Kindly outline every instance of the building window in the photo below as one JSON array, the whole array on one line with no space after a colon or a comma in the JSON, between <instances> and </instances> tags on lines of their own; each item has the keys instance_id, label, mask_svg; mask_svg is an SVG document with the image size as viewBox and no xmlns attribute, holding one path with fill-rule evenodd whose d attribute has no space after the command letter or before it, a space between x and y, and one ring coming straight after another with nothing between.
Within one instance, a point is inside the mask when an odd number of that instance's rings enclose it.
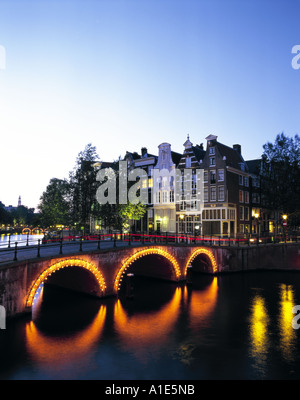
<instances>
[{"instance_id":1,"label":"building window","mask_svg":"<svg viewBox=\"0 0 300 400\"><path fill-rule=\"evenodd\" d=\"M215 159L216 158L212 157L210 159L210 166L215 166Z\"/></svg>"},{"instance_id":2,"label":"building window","mask_svg":"<svg viewBox=\"0 0 300 400\"><path fill-rule=\"evenodd\" d=\"M228 209L227 212L227 217L228 217L227 219L231 220L235 220L235 210L233 209Z\"/></svg>"},{"instance_id":3,"label":"building window","mask_svg":"<svg viewBox=\"0 0 300 400\"><path fill-rule=\"evenodd\" d=\"M186 202L185 201L181 201L180 204L180 210L186 210Z\"/></svg>"},{"instance_id":4,"label":"building window","mask_svg":"<svg viewBox=\"0 0 300 400\"><path fill-rule=\"evenodd\" d=\"M244 218L244 207L242 206L240 206L240 219L243 220Z\"/></svg>"},{"instance_id":5,"label":"building window","mask_svg":"<svg viewBox=\"0 0 300 400\"><path fill-rule=\"evenodd\" d=\"M244 224L240 224L240 233L244 233Z\"/></svg>"},{"instance_id":6,"label":"building window","mask_svg":"<svg viewBox=\"0 0 300 400\"><path fill-rule=\"evenodd\" d=\"M249 224L245 224L245 231L244 232L248 234L250 233L250 225Z\"/></svg>"},{"instance_id":7,"label":"building window","mask_svg":"<svg viewBox=\"0 0 300 400\"><path fill-rule=\"evenodd\" d=\"M162 178L162 187L165 188L169 185L168 179L169 178L165 176L163 177Z\"/></svg>"},{"instance_id":8,"label":"building window","mask_svg":"<svg viewBox=\"0 0 300 400\"><path fill-rule=\"evenodd\" d=\"M224 169L219 169L218 172L218 181L224 181Z\"/></svg>"},{"instance_id":9,"label":"building window","mask_svg":"<svg viewBox=\"0 0 300 400\"><path fill-rule=\"evenodd\" d=\"M244 218L245 220L249 220L249 207L245 207L244 212Z\"/></svg>"},{"instance_id":10,"label":"building window","mask_svg":"<svg viewBox=\"0 0 300 400\"><path fill-rule=\"evenodd\" d=\"M241 175L239 175L239 185L243 185L243 176Z\"/></svg>"},{"instance_id":11,"label":"building window","mask_svg":"<svg viewBox=\"0 0 300 400\"><path fill-rule=\"evenodd\" d=\"M244 192L241 190L239 190L239 202L243 203L244 201Z\"/></svg>"},{"instance_id":12,"label":"building window","mask_svg":"<svg viewBox=\"0 0 300 400\"><path fill-rule=\"evenodd\" d=\"M211 201L216 201L216 187L211 187Z\"/></svg>"},{"instance_id":13,"label":"building window","mask_svg":"<svg viewBox=\"0 0 300 400\"><path fill-rule=\"evenodd\" d=\"M197 201L196 200L192 200L191 203L191 207L190 205L191 209L192 210L196 210L197 208Z\"/></svg>"},{"instance_id":14,"label":"building window","mask_svg":"<svg viewBox=\"0 0 300 400\"><path fill-rule=\"evenodd\" d=\"M203 176L204 182L208 182L208 171L204 171L204 175Z\"/></svg>"},{"instance_id":15,"label":"building window","mask_svg":"<svg viewBox=\"0 0 300 400\"><path fill-rule=\"evenodd\" d=\"M216 182L216 171L212 170L210 173L210 182L211 184L215 184Z\"/></svg>"},{"instance_id":16,"label":"building window","mask_svg":"<svg viewBox=\"0 0 300 400\"><path fill-rule=\"evenodd\" d=\"M219 186L218 189L218 201L224 201L225 198L224 193L224 186L222 185L223 186Z\"/></svg>"},{"instance_id":17,"label":"building window","mask_svg":"<svg viewBox=\"0 0 300 400\"><path fill-rule=\"evenodd\" d=\"M197 177L195 173L193 173L192 176L192 189L196 189Z\"/></svg>"},{"instance_id":18,"label":"building window","mask_svg":"<svg viewBox=\"0 0 300 400\"><path fill-rule=\"evenodd\" d=\"M252 177L252 186L254 187L258 187L260 186L260 182L258 177Z\"/></svg>"},{"instance_id":19,"label":"building window","mask_svg":"<svg viewBox=\"0 0 300 400\"><path fill-rule=\"evenodd\" d=\"M227 210L223 209L222 210L222 219L226 219L225 211Z\"/></svg>"},{"instance_id":20,"label":"building window","mask_svg":"<svg viewBox=\"0 0 300 400\"><path fill-rule=\"evenodd\" d=\"M191 157L186 157L186 168L190 168L191 166Z\"/></svg>"},{"instance_id":21,"label":"building window","mask_svg":"<svg viewBox=\"0 0 300 400\"><path fill-rule=\"evenodd\" d=\"M170 191L170 201L171 203L174 202L174 191Z\"/></svg>"},{"instance_id":22,"label":"building window","mask_svg":"<svg viewBox=\"0 0 300 400\"><path fill-rule=\"evenodd\" d=\"M260 201L260 197L258 193L253 193L252 196L252 202L255 203L259 203Z\"/></svg>"},{"instance_id":23,"label":"building window","mask_svg":"<svg viewBox=\"0 0 300 400\"><path fill-rule=\"evenodd\" d=\"M187 233L192 233L192 218L193 217L189 216L187 218L186 230L187 228Z\"/></svg>"},{"instance_id":24,"label":"building window","mask_svg":"<svg viewBox=\"0 0 300 400\"><path fill-rule=\"evenodd\" d=\"M162 194L163 195L162 198L163 201L161 202L166 203L168 202L168 192L167 191L163 191Z\"/></svg>"},{"instance_id":25,"label":"building window","mask_svg":"<svg viewBox=\"0 0 300 400\"><path fill-rule=\"evenodd\" d=\"M206 186L204 189L204 202L208 202L208 189Z\"/></svg>"},{"instance_id":26,"label":"building window","mask_svg":"<svg viewBox=\"0 0 300 400\"><path fill-rule=\"evenodd\" d=\"M185 223L184 222L180 220L179 223L179 231L180 233L184 233L184 229Z\"/></svg>"},{"instance_id":27,"label":"building window","mask_svg":"<svg viewBox=\"0 0 300 400\"><path fill-rule=\"evenodd\" d=\"M245 176L244 179L244 184L247 188L249 186L249 182L248 177Z\"/></svg>"},{"instance_id":28,"label":"building window","mask_svg":"<svg viewBox=\"0 0 300 400\"><path fill-rule=\"evenodd\" d=\"M210 147L209 149L209 153L210 155L214 155L215 153L215 148L214 147Z\"/></svg>"},{"instance_id":29,"label":"building window","mask_svg":"<svg viewBox=\"0 0 300 400\"><path fill-rule=\"evenodd\" d=\"M156 192L156 203L160 203L160 192L158 192L160 191Z\"/></svg>"},{"instance_id":30,"label":"building window","mask_svg":"<svg viewBox=\"0 0 300 400\"><path fill-rule=\"evenodd\" d=\"M244 193L245 199L245 203L249 203L249 192L245 191Z\"/></svg>"}]
</instances>

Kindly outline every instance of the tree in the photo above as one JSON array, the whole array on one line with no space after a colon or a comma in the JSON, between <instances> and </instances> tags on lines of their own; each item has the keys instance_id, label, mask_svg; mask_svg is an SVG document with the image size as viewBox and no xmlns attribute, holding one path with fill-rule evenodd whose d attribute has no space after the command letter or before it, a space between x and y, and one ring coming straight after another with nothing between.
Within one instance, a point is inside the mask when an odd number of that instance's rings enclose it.
<instances>
[{"instance_id":1,"label":"tree","mask_svg":"<svg viewBox=\"0 0 300 400\"><path fill-rule=\"evenodd\" d=\"M68 199L69 185L67 181L55 178L52 178L47 186L46 191L42 194L38 208L40 212L40 220L43 227L49 227L55 225L69 225L69 206Z\"/></svg>"},{"instance_id":2,"label":"tree","mask_svg":"<svg viewBox=\"0 0 300 400\"><path fill-rule=\"evenodd\" d=\"M135 204L128 202L126 203L128 204L119 204L118 208L118 212L121 218L122 222L122 226L124 230L128 230L130 226L130 220L139 220L143 217L146 212L146 205L139 202L139 203Z\"/></svg>"},{"instance_id":3,"label":"tree","mask_svg":"<svg viewBox=\"0 0 300 400\"><path fill-rule=\"evenodd\" d=\"M265 206L271 210L279 210L285 213L293 213L300 210L300 137L296 134L294 138L289 138L282 133L277 136L274 144L268 142L263 146L264 152L262 156L262 193Z\"/></svg>"},{"instance_id":4,"label":"tree","mask_svg":"<svg viewBox=\"0 0 300 400\"><path fill-rule=\"evenodd\" d=\"M96 170L94 167L95 162L99 159L96 151L96 147L89 143L84 150L79 153L77 157L74 169L70 173L70 193L71 215L71 219L72 223L82 229L84 234L86 234L88 229L91 216L96 212L96 199L95 195L96 191Z\"/></svg>"},{"instance_id":5,"label":"tree","mask_svg":"<svg viewBox=\"0 0 300 400\"><path fill-rule=\"evenodd\" d=\"M12 218L15 225L31 225L33 220L34 214L34 208L29 208L23 205L19 206L10 212Z\"/></svg>"},{"instance_id":6,"label":"tree","mask_svg":"<svg viewBox=\"0 0 300 400\"><path fill-rule=\"evenodd\" d=\"M12 224L13 220L12 215L7 211L6 211L2 202L0 202L0 224L6 225L11 224Z\"/></svg>"}]
</instances>

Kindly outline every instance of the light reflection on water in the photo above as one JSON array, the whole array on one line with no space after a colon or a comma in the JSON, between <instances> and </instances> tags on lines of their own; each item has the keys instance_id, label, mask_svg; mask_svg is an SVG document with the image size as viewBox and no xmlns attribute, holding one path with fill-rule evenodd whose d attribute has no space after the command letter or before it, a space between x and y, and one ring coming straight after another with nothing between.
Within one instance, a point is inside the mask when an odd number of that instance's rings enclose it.
<instances>
[{"instance_id":1,"label":"light reflection on water","mask_svg":"<svg viewBox=\"0 0 300 400\"><path fill-rule=\"evenodd\" d=\"M252 301L251 308L251 314L249 327L250 331L250 341L251 345L250 348L250 352L254 360L254 366L260 373L264 374L266 366L267 361L267 357L270 345L270 339L269 341L270 333L270 320L268 315L268 311L266 306L265 301L261 294L256 294Z\"/></svg>"},{"instance_id":2,"label":"light reflection on water","mask_svg":"<svg viewBox=\"0 0 300 400\"><path fill-rule=\"evenodd\" d=\"M298 352L299 331L292 328L292 307L300 302L300 275L262 273L213 277L200 275L193 278L193 286L179 285L143 280L137 281L134 299L110 298L103 300L96 300L49 289L43 300L38 300L32 319L22 319L11 326L15 334L6 338L5 346L0 342L0 350L12 366L3 374L10 379L149 379L295 379L300 377L300 356ZM11 350L17 341L19 350L13 359Z\"/></svg>"},{"instance_id":3,"label":"light reflection on water","mask_svg":"<svg viewBox=\"0 0 300 400\"><path fill-rule=\"evenodd\" d=\"M0 236L0 250L3 249L8 248L10 242L10 246L13 247L17 241L19 247L20 246L26 246L28 240L28 245L36 245L38 244L38 240L43 238L45 236L42 234L27 235L25 234L14 234L10 235L2 234Z\"/></svg>"},{"instance_id":4,"label":"light reflection on water","mask_svg":"<svg viewBox=\"0 0 300 400\"><path fill-rule=\"evenodd\" d=\"M284 359L290 362L294 360L295 353L296 347L296 331L293 327L291 322L294 316L292 309L295 305L295 296L293 286L285 284L280 284L280 301L279 303L280 307L279 320L278 320L280 335L280 346L282 353Z\"/></svg>"}]
</instances>

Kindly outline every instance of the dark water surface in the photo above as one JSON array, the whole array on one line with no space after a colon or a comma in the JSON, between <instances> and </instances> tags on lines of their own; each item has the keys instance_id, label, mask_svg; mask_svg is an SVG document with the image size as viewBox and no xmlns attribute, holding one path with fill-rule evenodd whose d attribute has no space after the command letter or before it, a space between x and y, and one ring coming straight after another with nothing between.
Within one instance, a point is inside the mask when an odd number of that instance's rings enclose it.
<instances>
[{"instance_id":1,"label":"dark water surface","mask_svg":"<svg viewBox=\"0 0 300 400\"><path fill-rule=\"evenodd\" d=\"M5 330L0 330L0 349L1 355L0 378L5 379L168 379L300 379L300 330L292 327L292 319L297 315L292 312L293 306L300 304L300 273L252 272L215 277L203 275L193 276L193 286L189 286L136 278L133 299L120 298L94 299L45 286L41 302L35 306L33 315L7 321Z\"/></svg>"}]
</instances>

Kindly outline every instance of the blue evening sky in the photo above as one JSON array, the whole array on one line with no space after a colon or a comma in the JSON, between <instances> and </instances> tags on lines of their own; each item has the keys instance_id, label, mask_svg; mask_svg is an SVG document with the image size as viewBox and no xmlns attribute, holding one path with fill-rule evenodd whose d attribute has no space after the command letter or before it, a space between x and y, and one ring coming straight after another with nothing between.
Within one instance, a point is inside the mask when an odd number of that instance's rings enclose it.
<instances>
[{"instance_id":1,"label":"blue evening sky","mask_svg":"<svg viewBox=\"0 0 300 400\"><path fill-rule=\"evenodd\" d=\"M157 145L168 141L174 151L181 152L188 133L193 144L205 143L205 137L211 134L217 135L220 142L231 146L236 143L241 144L244 158L251 159L261 157L263 144L269 141L274 142L276 135L282 132L291 137L300 132L300 70L292 69L292 47L300 44L300 0L50 0L0 0L0 109L1 156L0 199L5 205L16 205L20 194L24 205L36 208L40 197L52 177L65 178L74 166L77 154L90 142L96 147L101 160L110 161L125 155L126 150L139 152L144 145L150 153L157 153Z\"/></svg>"}]
</instances>

